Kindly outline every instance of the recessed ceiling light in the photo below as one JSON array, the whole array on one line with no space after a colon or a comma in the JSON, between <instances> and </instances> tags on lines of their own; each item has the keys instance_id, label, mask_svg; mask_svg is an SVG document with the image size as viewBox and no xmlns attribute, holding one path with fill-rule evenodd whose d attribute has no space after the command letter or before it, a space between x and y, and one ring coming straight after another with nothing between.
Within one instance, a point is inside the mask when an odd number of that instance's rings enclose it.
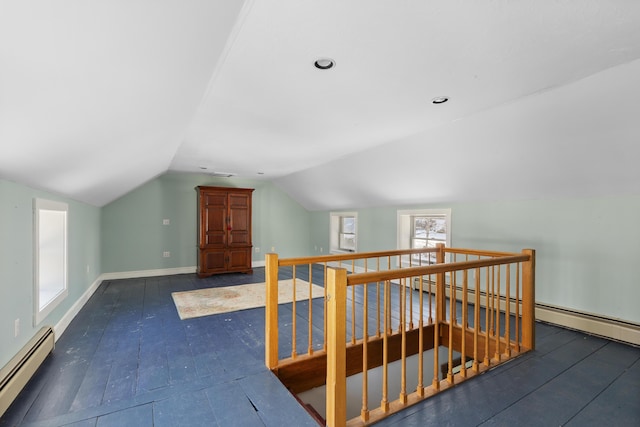
<instances>
[{"instance_id":1,"label":"recessed ceiling light","mask_svg":"<svg viewBox=\"0 0 640 427\"><path fill-rule=\"evenodd\" d=\"M442 104L448 101L449 99L448 97L444 96L441 96L433 98L431 102L434 104Z\"/></svg>"},{"instance_id":2,"label":"recessed ceiling light","mask_svg":"<svg viewBox=\"0 0 640 427\"><path fill-rule=\"evenodd\" d=\"M324 70L332 68L335 64L335 63L336 62L331 59L327 58L320 58L314 62L314 66L319 69Z\"/></svg>"}]
</instances>

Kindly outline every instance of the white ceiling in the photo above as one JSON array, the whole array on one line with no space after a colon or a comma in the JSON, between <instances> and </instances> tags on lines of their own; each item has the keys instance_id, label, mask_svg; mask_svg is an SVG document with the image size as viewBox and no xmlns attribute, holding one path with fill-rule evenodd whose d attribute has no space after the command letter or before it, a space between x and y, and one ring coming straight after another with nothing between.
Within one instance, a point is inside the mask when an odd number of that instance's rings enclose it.
<instances>
[{"instance_id":1,"label":"white ceiling","mask_svg":"<svg viewBox=\"0 0 640 427\"><path fill-rule=\"evenodd\" d=\"M0 177L59 193L100 207L168 170L186 172L230 172L246 178L271 180L311 210L451 201L636 193L640 187L640 143L640 2L621 0L539 2L386 0L319 1L301 0L184 0L92 1L80 0L0 1ZM334 69L322 71L312 67L318 57L329 57L337 61ZM429 101L440 94L450 96L450 102L436 106Z\"/></svg>"}]
</instances>

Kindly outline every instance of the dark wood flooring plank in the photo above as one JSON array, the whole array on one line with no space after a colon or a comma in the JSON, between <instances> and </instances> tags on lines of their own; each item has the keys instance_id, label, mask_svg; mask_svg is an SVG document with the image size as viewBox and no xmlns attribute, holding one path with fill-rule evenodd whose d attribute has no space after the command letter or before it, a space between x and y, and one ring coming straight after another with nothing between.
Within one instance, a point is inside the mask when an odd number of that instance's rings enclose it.
<instances>
[{"instance_id":1,"label":"dark wood flooring plank","mask_svg":"<svg viewBox=\"0 0 640 427\"><path fill-rule=\"evenodd\" d=\"M607 353L606 345L594 353L581 360L525 397L487 421L486 425L516 425L528 426L551 425L563 425L584 408L624 372L625 368L619 364L605 362L597 353ZM523 417L523 414L533 413L537 415Z\"/></svg>"},{"instance_id":2,"label":"dark wood flooring plank","mask_svg":"<svg viewBox=\"0 0 640 427\"><path fill-rule=\"evenodd\" d=\"M194 426L194 427L203 426L201 427L210 426L215 427L220 425L215 420L213 411L206 394L203 390L199 390L186 393L179 394L166 399L153 402L153 423L154 427Z\"/></svg>"},{"instance_id":3,"label":"dark wood flooring plank","mask_svg":"<svg viewBox=\"0 0 640 427\"><path fill-rule=\"evenodd\" d=\"M210 405L213 410L214 417L219 426L236 426L240 427L249 426L260 426L264 425L257 413L256 409L252 404L237 381L233 381L216 385L205 390Z\"/></svg>"},{"instance_id":4,"label":"dark wood flooring plank","mask_svg":"<svg viewBox=\"0 0 640 427\"><path fill-rule=\"evenodd\" d=\"M147 404L145 405L135 406L127 409L111 413L98 417L96 427L121 427L125 426L148 427L153 427L153 404Z\"/></svg>"},{"instance_id":5,"label":"dark wood flooring plank","mask_svg":"<svg viewBox=\"0 0 640 427\"><path fill-rule=\"evenodd\" d=\"M622 372L615 380L569 421L566 425L573 427L614 425L623 427L627 426L634 427L640 425L640 357L632 366ZM640 353L640 349L635 348L636 353Z\"/></svg>"},{"instance_id":6,"label":"dark wood flooring plank","mask_svg":"<svg viewBox=\"0 0 640 427\"><path fill-rule=\"evenodd\" d=\"M244 392L255 408L258 415L266 427L273 427L289 426L304 427L318 427L317 423L295 399L282 385L276 377L269 371L265 371L253 375L247 376L238 381Z\"/></svg>"},{"instance_id":7,"label":"dark wood flooring plank","mask_svg":"<svg viewBox=\"0 0 640 427\"><path fill-rule=\"evenodd\" d=\"M253 275L232 274L200 279L194 274L104 281L57 342L55 351L5 415L0 420L0 426L45 427L75 424L80 426L109 425L222 425L315 426L315 422L264 365L264 308L181 321L170 294L177 291L264 282L264 268L256 268ZM557 410L572 425L589 425L595 419L602 425L614 415L621 425L634 425L640 411L636 400L628 397L640 395L640 349L536 322L536 350L379 423L378 425L477 425L483 422L513 421L509 408L519 408L530 415L537 399L545 412L554 405L544 401L545 392L571 396L571 404ZM297 346L299 352L306 353L308 342L308 301L297 303ZM281 327L288 326L280 335L280 353L290 357L291 303L278 310ZM322 346L322 300L313 300L313 346ZM361 304L356 304L356 335L361 337L362 313ZM323 266L313 266L313 282L323 283ZM375 310L369 310L369 329L375 332ZM297 277L308 281L308 269L297 268ZM375 300L375 286L368 286L369 302ZM417 322L417 296L415 292L412 311ZM282 269L280 277L291 277L291 270ZM590 391L582 398L574 398L583 389ZM361 290L356 292L356 303L364 298ZM456 317L461 318L461 304L456 305ZM396 286L392 298L397 305L398 295ZM575 390L568 382L576 381ZM394 328L399 324L395 315Z\"/></svg>"}]
</instances>

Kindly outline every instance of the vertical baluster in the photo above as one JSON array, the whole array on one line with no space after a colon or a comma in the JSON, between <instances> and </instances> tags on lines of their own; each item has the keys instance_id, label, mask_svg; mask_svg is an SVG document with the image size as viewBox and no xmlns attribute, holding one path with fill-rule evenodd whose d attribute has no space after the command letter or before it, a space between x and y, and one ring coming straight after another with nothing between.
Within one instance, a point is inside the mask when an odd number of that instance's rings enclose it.
<instances>
[{"instance_id":1,"label":"vertical baluster","mask_svg":"<svg viewBox=\"0 0 640 427\"><path fill-rule=\"evenodd\" d=\"M363 422L367 422L369 418L368 401L368 294L367 283L362 286L364 291L363 308L363 359L362 382L362 401L361 418Z\"/></svg>"},{"instance_id":2,"label":"vertical baluster","mask_svg":"<svg viewBox=\"0 0 640 427\"><path fill-rule=\"evenodd\" d=\"M516 281L515 312L515 343L516 351L519 352L520 350L521 330L520 332L520 273L521 263L517 263L516 272Z\"/></svg>"},{"instance_id":3,"label":"vertical baluster","mask_svg":"<svg viewBox=\"0 0 640 427\"><path fill-rule=\"evenodd\" d=\"M457 323L456 314L456 304L457 300L456 295L456 278L457 272L453 271L450 274L450 283L449 290L450 294L449 299L449 331L448 354L448 366L447 381L452 385L454 381L453 370L453 326ZM452 262L456 262L457 254L454 253Z\"/></svg>"},{"instance_id":4,"label":"vertical baluster","mask_svg":"<svg viewBox=\"0 0 640 427\"><path fill-rule=\"evenodd\" d=\"M431 282L432 284L431 274L429 274L428 277L427 290L428 288L428 307L429 311L428 318L428 323L431 324L433 323L432 306L432 299Z\"/></svg>"},{"instance_id":5,"label":"vertical baluster","mask_svg":"<svg viewBox=\"0 0 640 427\"><path fill-rule=\"evenodd\" d=\"M432 387L436 390L440 390L439 375L439 353L440 339L441 325L445 323L446 312L445 285L445 273L438 273L436 276L436 290L435 297L436 313L434 329L434 357L433 376ZM444 245L440 243L437 244L436 260L436 264L444 263Z\"/></svg>"},{"instance_id":6,"label":"vertical baluster","mask_svg":"<svg viewBox=\"0 0 640 427\"><path fill-rule=\"evenodd\" d=\"M383 340L383 365L382 397L380 407L382 411L387 412L389 411L388 391L388 336L390 332L390 328L389 321L387 320L390 315L390 281L386 280L384 283L384 317Z\"/></svg>"},{"instance_id":7,"label":"vertical baluster","mask_svg":"<svg viewBox=\"0 0 640 427\"><path fill-rule=\"evenodd\" d=\"M293 280L292 278L293 286L293 290L292 313L292 348L291 357L295 359L297 357L296 328L297 321L296 316L296 265L293 265L292 270L293 268Z\"/></svg>"},{"instance_id":8,"label":"vertical baluster","mask_svg":"<svg viewBox=\"0 0 640 427\"><path fill-rule=\"evenodd\" d=\"M480 272L481 272L480 268L475 268L475 293L474 316L474 350L473 371L477 373L479 370L478 358L479 356L479 333L481 328L480 321Z\"/></svg>"},{"instance_id":9,"label":"vertical baluster","mask_svg":"<svg viewBox=\"0 0 640 427\"><path fill-rule=\"evenodd\" d=\"M439 390L439 368L438 370L439 362L439 335L440 325L438 317L436 315L435 321L434 330L433 328L434 333L433 364L433 375L432 386L434 390ZM436 300L437 305L438 300Z\"/></svg>"},{"instance_id":10,"label":"vertical baluster","mask_svg":"<svg viewBox=\"0 0 640 427\"><path fill-rule=\"evenodd\" d=\"M409 282L408 284L409 286L409 307L408 307L410 319L409 320L409 329L413 329L413 278L408 278Z\"/></svg>"},{"instance_id":11,"label":"vertical baluster","mask_svg":"<svg viewBox=\"0 0 640 427\"><path fill-rule=\"evenodd\" d=\"M380 302L380 282L377 282L376 285L376 337L380 338L380 315L381 311ZM380 258L376 258L376 267L377 271L380 271Z\"/></svg>"},{"instance_id":12,"label":"vertical baluster","mask_svg":"<svg viewBox=\"0 0 640 427\"><path fill-rule=\"evenodd\" d=\"M312 263L308 264L309 274L309 290L308 288L309 293L308 304L309 304L308 311L308 353L309 355L313 354L313 338L312 340L313 334L312 327L313 311L312 304L313 298L312 267Z\"/></svg>"},{"instance_id":13,"label":"vertical baluster","mask_svg":"<svg viewBox=\"0 0 640 427\"><path fill-rule=\"evenodd\" d=\"M504 354L508 357L511 355L510 332L510 288L511 282L510 278L511 274L510 264L506 264L506 294L505 323L505 341L506 345Z\"/></svg>"},{"instance_id":14,"label":"vertical baluster","mask_svg":"<svg viewBox=\"0 0 640 427\"><path fill-rule=\"evenodd\" d=\"M323 315L324 319L323 340L323 348L326 352L327 348L328 318L327 311L328 297L327 299L328 294L327 279L327 270L328 266L326 260L323 265L324 269L323 277L324 279L324 290Z\"/></svg>"},{"instance_id":15,"label":"vertical baluster","mask_svg":"<svg viewBox=\"0 0 640 427\"><path fill-rule=\"evenodd\" d=\"M399 397L399 401L403 404L407 404L406 381L407 374L406 369L406 298L406 278L401 278L401 285L403 296L400 305L400 318L401 340L401 384Z\"/></svg>"},{"instance_id":16,"label":"vertical baluster","mask_svg":"<svg viewBox=\"0 0 640 427\"><path fill-rule=\"evenodd\" d=\"M451 314L450 325L457 325L456 303L457 305L457 285L456 281L457 277L457 272L453 270L450 274L451 279L450 282L450 300L454 302L451 308ZM457 254L453 253L453 262L457 262Z\"/></svg>"},{"instance_id":17,"label":"vertical baluster","mask_svg":"<svg viewBox=\"0 0 640 427\"><path fill-rule=\"evenodd\" d=\"M463 378L466 378L466 334L468 327L468 299L467 295L468 289L468 270L464 269L463 272L463 288L462 311L461 338L462 339L461 346L461 369L460 373Z\"/></svg>"},{"instance_id":18,"label":"vertical baluster","mask_svg":"<svg viewBox=\"0 0 640 427\"><path fill-rule=\"evenodd\" d=\"M351 318L352 322L351 333L351 343L354 344L356 343L356 302L355 304L356 299L355 286L351 286ZM352 273L355 273L355 258L352 262Z\"/></svg>"},{"instance_id":19,"label":"vertical baluster","mask_svg":"<svg viewBox=\"0 0 640 427\"><path fill-rule=\"evenodd\" d=\"M423 379L424 375L423 368L424 337L423 330L423 275L420 275L418 281L419 279L419 325L418 323L419 331L419 337L418 360L418 382L416 391L419 397L424 396L424 386Z\"/></svg>"},{"instance_id":20,"label":"vertical baluster","mask_svg":"<svg viewBox=\"0 0 640 427\"><path fill-rule=\"evenodd\" d=\"M500 318L501 310L500 306L501 286L501 266L497 266L496 288L496 293L495 297L496 301L496 331L494 336L495 338L495 344L496 348L494 357L497 361L501 361L500 338Z\"/></svg>"},{"instance_id":21,"label":"vertical baluster","mask_svg":"<svg viewBox=\"0 0 640 427\"><path fill-rule=\"evenodd\" d=\"M494 310L495 306L495 266L492 266L491 271L491 294L490 317L491 322L490 327L490 331L491 335L495 335L495 314Z\"/></svg>"},{"instance_id":22,"label":"vertical baluster","mask_svg":"<svg viewBox=\"0 0 640 427\"><path fill-rule=\"evenodd\" d=\"M484 361L485 367L490 365L489 353L490 331L490 304L492 303L492 299L490 279L490 268L486 266L485 282L486 282L485 289L486 287L485 308L485 342Z\"/></svg>"}]
</instances>

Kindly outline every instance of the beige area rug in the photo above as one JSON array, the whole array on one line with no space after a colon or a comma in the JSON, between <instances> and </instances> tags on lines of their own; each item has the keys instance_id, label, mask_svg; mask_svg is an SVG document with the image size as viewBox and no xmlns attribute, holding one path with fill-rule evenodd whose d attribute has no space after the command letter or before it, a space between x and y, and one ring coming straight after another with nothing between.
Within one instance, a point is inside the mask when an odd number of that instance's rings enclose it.
<instances>
[{"instance_id":1,"label":"beige area rug","mask_svg":"<svg viewBox=\"0 0 640 427\"><path fill-rule=\"evenodd\" d=\"M265 282L225 287L201 289L192 291L175 292L171 293L181 320L230 312L265 306L266 296L266 289ZM293 281L290 279L278 282L279 304L293 302ZM296 301L309 299L309 283L303 280L296 279ZM314 284L312 288L312 298L324 297L324 289Z\"/></svg>"}]
</instances>

